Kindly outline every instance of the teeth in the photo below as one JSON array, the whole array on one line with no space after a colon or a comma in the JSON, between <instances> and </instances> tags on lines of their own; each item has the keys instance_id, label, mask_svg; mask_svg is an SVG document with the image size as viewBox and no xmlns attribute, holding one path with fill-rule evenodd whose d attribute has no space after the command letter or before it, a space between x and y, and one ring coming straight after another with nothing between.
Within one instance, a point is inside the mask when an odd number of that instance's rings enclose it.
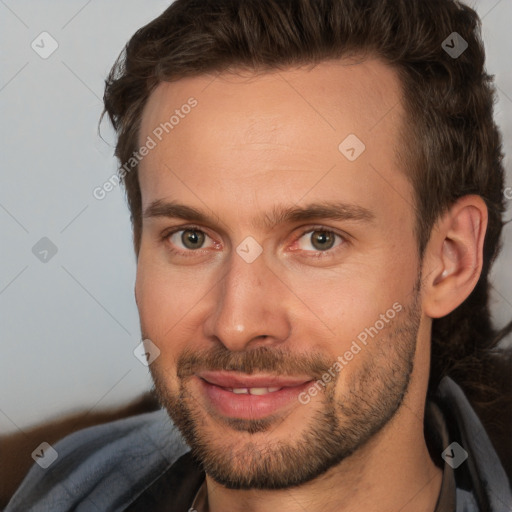
<instances>
[{"instance_id":1,"label":"teeth","mask_svg":"<svg viewBox=\"0 0 512 512\"><path fill-rule=\"evenodd\" d=\"M251 395L263 395L268 393L269 392L269 388L251 388L250 387L249 392Z\"/></svg>"},{"instance_id":2,"label":"teeth","mask_svg":"<svg viewBox=\"0 0 512 512\"><path fill-rule=\"evenodd\" d=\"M277 391L281 389L280 387L272 387L268 388L233 388L231 391L236 394L244 394L259 395L263 395Z\"/></svg>"}]
</instances>

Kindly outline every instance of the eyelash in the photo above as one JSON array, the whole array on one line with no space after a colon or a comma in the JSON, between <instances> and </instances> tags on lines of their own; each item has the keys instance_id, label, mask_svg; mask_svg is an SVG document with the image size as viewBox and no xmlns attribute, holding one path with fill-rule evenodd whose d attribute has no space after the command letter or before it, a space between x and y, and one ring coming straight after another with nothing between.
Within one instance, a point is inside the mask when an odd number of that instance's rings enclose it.
<instances>
[{"instance_id":1,"label":"eyelash","mask_svg":"<svg viewBox=\"0 0 512 512\"><path fill-rule=\"evenodd\" d=\"M319 258L332 257L334 253L343 248L348 243L348 237L324 226L317 225L304 228L296 238L294 244L298 241L305 235L309 233L320 232L334 235L341 239L341 243L333 248L323 251L305 251L311 254L306 257ZM181 231L196 231L209 236L205 231L198 226L194 225L190 225L186 226L181 226L178 228L174 228L170 231L167 231L162 237L162 241L168 245L168 249L171 253L186 257L191 257L191 253L196 253L201 252L201 249L191 250L178 250L171 246L169 239L172 235Z\"/></svg>"}]
</instances>

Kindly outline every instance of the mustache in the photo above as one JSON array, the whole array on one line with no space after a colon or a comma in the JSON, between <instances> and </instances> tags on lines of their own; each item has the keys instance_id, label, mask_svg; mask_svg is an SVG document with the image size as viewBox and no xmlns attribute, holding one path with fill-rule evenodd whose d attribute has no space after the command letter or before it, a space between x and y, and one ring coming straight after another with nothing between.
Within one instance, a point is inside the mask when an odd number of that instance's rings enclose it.
<instances>
[{"instance_id":1,"label":"mustache","mask_svg":"<svg viewBox=\"0 0 512 512\"><path fill-rule=\"evenodd\" d=\"M248 374L258 372L273 373L281 376L308 375L319 378L332 366L332 361L324 355L318 353L306 354L297 354L277 348L261 347L247 351L239 352L234 352L222 346L218 346L211 349L203 350L197 350L185 349L178 359L177 364L177 374L179 378L184 379L202 371L235 371Z\"/></svg>"}]
</instances>

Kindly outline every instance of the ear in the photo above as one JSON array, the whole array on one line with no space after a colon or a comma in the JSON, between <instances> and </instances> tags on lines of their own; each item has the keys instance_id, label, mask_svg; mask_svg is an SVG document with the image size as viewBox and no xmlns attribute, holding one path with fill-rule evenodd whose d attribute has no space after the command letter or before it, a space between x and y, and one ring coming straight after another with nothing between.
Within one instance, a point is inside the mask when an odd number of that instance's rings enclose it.
<instances>
[{"instance_id":1,"label":"ear","mask_svg":"<svg viewBox=\"0 0 512 512\"><path fill-rule=\"evenodd\" d=\"M469 195L461 198L445 213L438 220L432 231L429 242L425 250L422 267L423 307L424 313L431 318L439 318L447 315L455 309L470 295L477 283L481 273L483 262L483 248L488 218L488 213L485 201L478 195Z\"/></svg>"}]
</instances>

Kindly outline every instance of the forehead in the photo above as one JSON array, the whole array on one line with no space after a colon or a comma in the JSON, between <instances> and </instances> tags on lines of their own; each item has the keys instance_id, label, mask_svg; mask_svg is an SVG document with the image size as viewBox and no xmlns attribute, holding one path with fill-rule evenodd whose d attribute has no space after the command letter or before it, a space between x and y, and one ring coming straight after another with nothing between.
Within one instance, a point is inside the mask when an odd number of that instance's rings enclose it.
<instances>
[{"instance_id":1,"label":"forehead","mask_svg":"<svg viewBox=\"0 0 512 512\"><path fill-rule=\"evenodd\" d=\"M233 120L230 116L234 110L247 121L244 132L239 137L262 136L262 141L275 139L280 133L268 131L269 124L263 125L262 121L275 119L288 113L294 123L301 120L312 121L311 129L316 129L329 136L329 131L341 131L348 129L364 135L389 113L389 108L401 112L401 84L395 71L381 60L373 58L361 59L353 58L326 61L314 66L305 66L284 71L254 72L240 70L213 75L209 74L168 82L161 82L151 94L142 115L140 136L151 133L160 123L164 123L192 97L197 98L200 114L205 117L214 116L217 125L225 122L232 124ZM184 122L179 131L173 129L173 135L189 135ZM215 130L215 125L209 125L208 131Z\"/></svg>"},{"instance_id":2,"label":"forehead","mask_svg":"<svg viewBox=\"0 0 512 512\"><path fill-rule=\"evenodd\" d=\"M183 199L203 208L214 194L230 193L231 197L252 199L258 202L298 202L307 193L310 199L329 195L343 196L344 192L372 201L385 185L402 190L397 194L411 197L412 192L398 167L395 152L400 146L400 127L404 117L400 82L394 70L378 59L329 61L313 66L264 73L236 72L200 76L162 83L153 91L143 112L139 134L139 144L143 145L151 137L156 145L139 164L143 209L157 199ZM216 207L235 207L240 211L239 200ZM362 155L354 160L346 157L355 155L353 149Z\"/></svg>"}]
</instances>

